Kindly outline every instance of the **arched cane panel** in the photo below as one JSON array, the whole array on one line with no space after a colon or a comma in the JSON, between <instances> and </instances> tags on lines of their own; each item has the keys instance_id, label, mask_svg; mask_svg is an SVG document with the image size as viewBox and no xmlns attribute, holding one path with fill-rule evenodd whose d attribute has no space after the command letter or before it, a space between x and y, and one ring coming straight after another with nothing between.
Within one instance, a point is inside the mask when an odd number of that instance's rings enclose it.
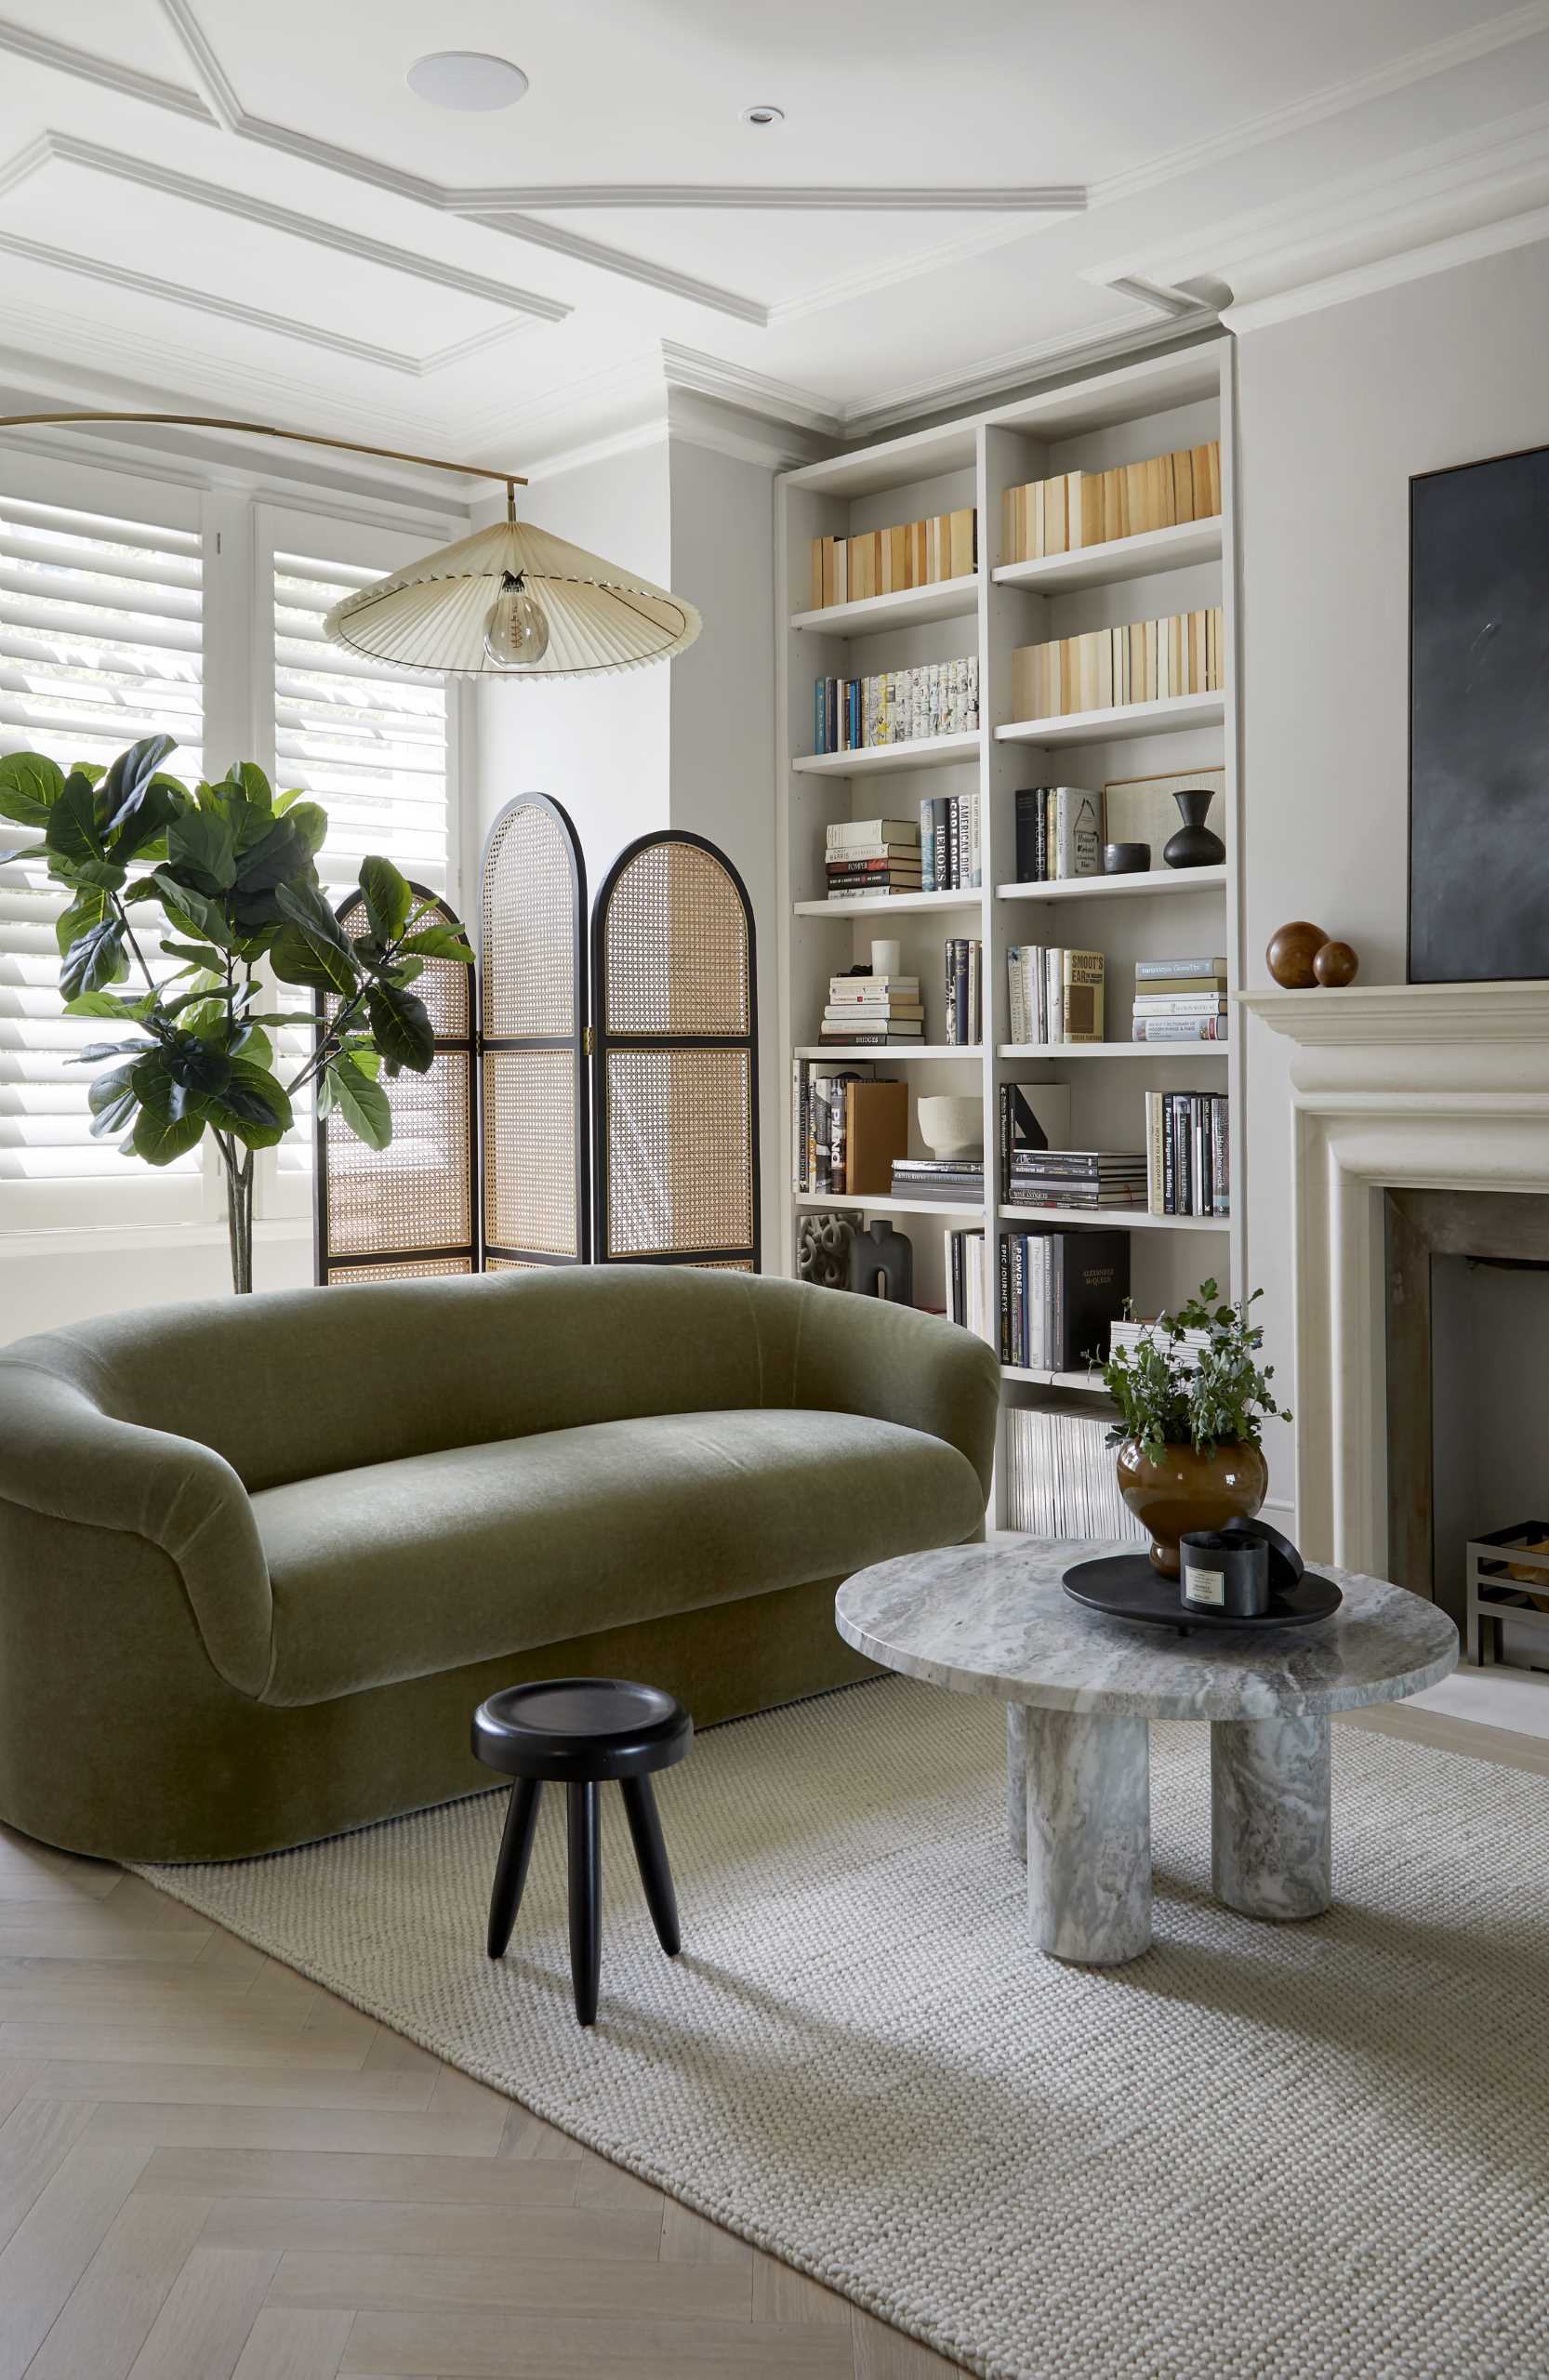
<instances>
[{"instance_id":1,"label":"arched cane panel","mask_svg":"<svg viewBox=\"0 0 1549 2380\"><path fill-rule=\"evenodd\" d=\"M388 1149L376 1153L334 1115L315 1125L315 1189L316 1278L320 1284L469 1274L477 1269L476 1142L471 969L456 961L430 959L413 986L428 1009L435 1037L436 1053L428 1073L379 1077L392 1114L393 1134ZM340 924L353 940L370 932L364 897L355 892L337 910ZM445 923L460 930L460 920L444 901L415 884L417 908L430 903L423 923ZM325 1025L338 1013L338 1000L319 998Z\"/></svg>"},{"instance_id":2,"label":"arched cane panel","mask_svg":"<svg viewBox=\"0 0 1549 2380\"><path fill-rule=\"evenodd\" d=\"M590 1249L586 1079L588 1026L584 946L585 872L578 839L563 807L535 792L508 803L492 826L482 863L480 998L483 1125L483 1267L491 1271L589 1262Z\"/></svg>"},{"instance_id":3,"label":"arched cane panel","mask_svg":"<svg viewBox=\"0 0 1549 2380\"><path fill-rule=\"evenodd\" d=\"M737 872L711 844L679 829L643 837L618 856L599 894L591 925L597 1050L593 1076L596 1257L598 1262L655 1262L755 1272L760 1262L755 956L751 909Z\"/></svg>"}]
</instances>

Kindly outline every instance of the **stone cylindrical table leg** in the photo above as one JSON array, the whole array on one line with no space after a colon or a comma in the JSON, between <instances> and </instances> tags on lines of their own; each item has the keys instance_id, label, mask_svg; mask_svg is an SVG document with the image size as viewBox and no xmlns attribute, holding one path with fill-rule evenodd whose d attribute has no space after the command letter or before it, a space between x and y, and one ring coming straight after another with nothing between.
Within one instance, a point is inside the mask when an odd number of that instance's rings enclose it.
<instances>
[{"instance_id":1,"label":"stone cylindrical table leg","mask_svg":"<svg viewBox=\"0 0 1549 2380\"><path fill-rule=\"evenodd\" d=\"M1007 1707L1007 1790L1006 1796L1008 1840L1013 1857L1024 1866L1026 1862L1026 1724L1030 1714L1025 1705L1012 1704Z\"/></svg>"},{"instance_id":2,"label":"stone cylindrical table leg","mask_svg":"<svg viewBox=\"0 0 1549 2380\"><path fill-rule=\"evenodd\" d=\"M1251 1721L1211 1723L1211 1820L1213 1892L1224 1904L1246 1915L1285 1922L1314 1917L1328 1909L1331 1896L1330 1724L1326 1718L1286 1715Z\"/></svg>"},{"instance_id":3,"label":"stone cylindrical table leg","mask_svg":"<svg viewBox=\"0 0 1549 2380\"><path fill-rule=\"evenodd\" d=\"M1148 1724L1142 1718L1100 1718L1028 1707L1024 1713L1028 1924L1036 1946L1053 1957L1079 1964L1114 1964L1137 1957L1150 1946L1152 1889L1150 1840Z\"/></svg>"}]
</instances>

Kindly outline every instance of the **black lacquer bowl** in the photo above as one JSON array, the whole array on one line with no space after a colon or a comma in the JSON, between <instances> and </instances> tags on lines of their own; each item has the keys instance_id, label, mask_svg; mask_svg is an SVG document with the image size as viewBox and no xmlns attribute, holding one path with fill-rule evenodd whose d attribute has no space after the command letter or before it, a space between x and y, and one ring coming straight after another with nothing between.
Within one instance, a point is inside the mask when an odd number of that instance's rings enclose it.
<instances>
[{"instance_id":1,"label":"black lacquer bowl","mask_svg":"<svg viewBox=\"0 0 1549 2380\"><path fill-rule=\"evenodd\" d=\"M1079 1604L1115 1618L1186 1631L1249 1633L1311 1625L1328 1619L1343 1602L1342 1593L1336 1582L1303 1569L1291 1584L1272 1587L1269 1609L1262 1615L1241 1616L1204 1612L1184 1602L1178 1582L1157 1573L1145 1552L1095 1558L1076 1565L1063 1573L1064 1591Z\"/></svg>"}]
</instances>

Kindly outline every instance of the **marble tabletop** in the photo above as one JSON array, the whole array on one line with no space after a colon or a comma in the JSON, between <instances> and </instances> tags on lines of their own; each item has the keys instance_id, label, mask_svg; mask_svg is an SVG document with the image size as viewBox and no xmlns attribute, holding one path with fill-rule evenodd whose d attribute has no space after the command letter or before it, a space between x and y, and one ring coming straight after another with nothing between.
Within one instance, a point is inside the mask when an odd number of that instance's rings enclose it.
<instances>
[{"instance_id":1,"label":"marble tabletop","mask_svg":"<svg viewBox=\"0 0 1549 2380\"><path fill-rule=\"evenodd\" d=\"M838 1593L835 1621L844 1641L883 1666L944 1686L1046 1709L1119 1717L1247 1720L1277 1714L1320 1714L1408 1697L1441 1680L1456 1667L1460 1647L1455 1625L1437 1606L1396 1585L1324 1565L1309 1566L1338 1582L1345 1598L1333 1618L1309 1627L1243 1634L1211 1630L1186 1633L1113 1619L1078 1605L1062 1589L1063 1571L1079 1560L1136 1550L1132 1542L1025 1539L922 1552L874 1566L853 1576Z\"/></svg>"}]
</instances>

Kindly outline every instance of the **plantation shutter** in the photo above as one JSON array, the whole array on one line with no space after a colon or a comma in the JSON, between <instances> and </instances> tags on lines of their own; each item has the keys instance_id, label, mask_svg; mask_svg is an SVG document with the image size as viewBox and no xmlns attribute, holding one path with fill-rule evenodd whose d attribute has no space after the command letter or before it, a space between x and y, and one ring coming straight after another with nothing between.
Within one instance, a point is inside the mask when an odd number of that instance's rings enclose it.
<instances>
[{"instance_id":1,"label":"plantation shutter","mask_svg":"<svg viewBox=\"0 0 1549 2380\"><path fill-rule=\"evenodd\" d=\"M167 769L190 782L203 770L203 553L198 497L174 487L151 487L126 475L0 454L0 750L40 750L66 768L75 760L106 765L124 746L160 731L179 739ZM95 1068L68 1063L87 1043L118 1038L100 1021L73 1020L61 1013L55 924L69 897L48 879L45 863L9 856L38 838L0 819L0 1229L188 1221L205 1211L198 1154L160 1171L90 1137L86 1089ZM140 945L160 968L153 914L140 912L148 926Z\"/></svg>"},{"instance_id":2,"label":"plantation shutter","mask_svg":"<svg viewBox=\"0 0 1549 2380\"><path fill-rule=\"evenodd\" d=\"M385 536L273 511L264 547L271 575L274 784L277 791L298 787L327 811L330 827L317 862L327 897L336 906L356 884L361 859L372 853L387 856L410 879L438 895L446 894L453 871L453 720L444 679L381 665L324 640L324 615L340 598L375 579L416 549L416 531ZM268 1208L298 1212L310 1198L313 1154L311 1098L297 1102L295 1129L277 1153L279 1182ZM310 1042L301 1033L283 1037L277 1070L289 1080ZM286 1008L308 1005L305 994L292 999L286 987Z\"/></svg>"}]
</instances>

